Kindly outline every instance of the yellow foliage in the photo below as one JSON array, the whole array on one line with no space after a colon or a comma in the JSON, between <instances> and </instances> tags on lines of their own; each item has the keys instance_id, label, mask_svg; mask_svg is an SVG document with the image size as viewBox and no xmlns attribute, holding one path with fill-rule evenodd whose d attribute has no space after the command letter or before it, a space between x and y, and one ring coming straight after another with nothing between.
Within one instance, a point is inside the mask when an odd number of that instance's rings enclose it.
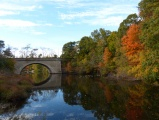
<instances>
[{"instance_id":1,"label":"yellow foliage","mask_svg":"<svg viewBox=\"0 0 159 120\"><path fill-rule=\"evenodd\" d=\"M159 71L157 67L155 67L155 69L154 67L152 71L156 73Z\"/></svg>"}]
</instances>

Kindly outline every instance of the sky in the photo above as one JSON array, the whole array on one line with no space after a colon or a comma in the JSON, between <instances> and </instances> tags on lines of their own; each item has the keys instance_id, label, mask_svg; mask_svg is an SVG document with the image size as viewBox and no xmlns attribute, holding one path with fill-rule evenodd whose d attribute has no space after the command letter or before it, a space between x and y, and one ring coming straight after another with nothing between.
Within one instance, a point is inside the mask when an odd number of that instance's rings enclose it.
<instances>
[{"instance_id":1,"label":"sky","mask_svg":"<svg viewBox=\"0 0 159 120\"><path fill-rule=\"evenodd\" d=\"M82 37L86 36L90 36L93 31L97 29L103 28L106 30L117 31L120 24L127 16L134 13L138 13L138 9L137 7L140 0L0 0L0 40L4 41L6 46L10 47L16 51L16 55L18 56L20 49L28 45L32 48L42 49L50 48L48 49L52 51L59 56L61 54L63 45L71 41L79 41Z\"/></svg>"}]
</instances>

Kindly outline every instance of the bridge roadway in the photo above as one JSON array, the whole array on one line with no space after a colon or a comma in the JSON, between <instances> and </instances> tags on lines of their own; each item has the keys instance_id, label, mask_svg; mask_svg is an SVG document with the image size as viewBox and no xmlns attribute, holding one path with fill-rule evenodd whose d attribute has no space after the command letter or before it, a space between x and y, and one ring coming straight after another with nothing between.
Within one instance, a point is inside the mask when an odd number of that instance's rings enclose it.
<instances>
[{"instance_id":1,"label":"bridge roadway","mask_svg":"<svg viewBox=\"0 0 159 120\"><path fill-rule=\"evenodd\" d=\"M15 62L15 67L14 65L15 71L16 74L20 74L23 69L27 66L33 64L41 64L45 66L49 69L50 73L56 73L54 74L58 73L62 73L61 70L61 63L62 59L60 58L14 58Z\"/></svg>"}]
</instances>

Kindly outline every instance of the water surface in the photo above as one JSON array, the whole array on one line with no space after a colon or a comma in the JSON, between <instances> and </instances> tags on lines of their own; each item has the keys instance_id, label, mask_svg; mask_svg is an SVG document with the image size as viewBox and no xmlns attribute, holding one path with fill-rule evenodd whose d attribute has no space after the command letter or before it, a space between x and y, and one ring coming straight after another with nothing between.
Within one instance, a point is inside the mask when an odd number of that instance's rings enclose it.
<instances>
[{"instance_id":1,"label":"water surface","mask_svg":"<svg viewBox=\"0 0 159 120\"><path fill-rule=\"evenodd\" d=\"M150 86L146 85L141 82L131 82L120 80L108 80L105 78L95 78L88 76L62 76L58 74L56 75L52 75L49 81L43 85L34 87L32 92L24 105L19 109L13 112L7 113L0 115L0 119L11 119L15 118L20 119L47 120L96 120L98 119L105 120L159 120L159 88L154 86Z\"/></svg>"}]
</instances>

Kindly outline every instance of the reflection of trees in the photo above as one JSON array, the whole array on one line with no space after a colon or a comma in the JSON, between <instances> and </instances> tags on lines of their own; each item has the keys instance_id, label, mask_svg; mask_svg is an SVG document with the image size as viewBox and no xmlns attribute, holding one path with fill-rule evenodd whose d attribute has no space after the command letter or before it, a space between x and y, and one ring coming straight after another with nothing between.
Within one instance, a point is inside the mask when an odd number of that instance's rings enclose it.
<instances>
[{"instance_id":1,"label":"reflection of trees","mask_svg":"<svg viewBox=\"0 0 159 120\"><path fill-rule=\"evenodd\" d=\"M67 79L64 80L63 85L64 98L65 102L71 105L82 105L85 110L93 110L91 111L95 114L93 115L99 119L102 119L113 118L114 116L113 112L112 114L110 108L111 106L110 101L111 99L109 98L108 102L105 93L111 94L111 91L107 92L104 91L108 89L107 88L103 89L104 88L100 88L99 82L89 79L75 79L71 80L67 78Z\"/></svg>"},{"instance_id":2,"label":"reflection of trees","mask_svg":"<svg viewBox=\"0 0 159 120\"><path fill-rule=\"evenodd\" d=\"M149 86L148 90L146 91L144 96L145 104L142 106L144 110L145 115L144 113L146 119L151 120L149 119L153 119L155 118L156 120L159 119L159 111L158 113L159 109L159 87L154 87L150 86L152 87Z\"/></svg>"},{"instance_id":3,"label":"reflection of trees","mask_svg":"<svg viewBox=\"0 0 159 120\"><path fill-rule=\"evenodd\" d=\"M85 78L80 79L75 77L67 77L63 79L62 86L64 98L65 102L69 104L70 105L82 105L82 107L86 110L91 110L94 114L94 116L98 119L110 119L115 117L119 118L123 120L129 119L130 120L147 120L155 118L159 119L159 115L158 111L159 107L159 93L156 91L159 91L159 87L148 87L143 84L138 84L130 85L132 84L124 85L125 86L114 84L110 84L104 81L102 83L102 81Z\"/></svg>"}]
</instances>

